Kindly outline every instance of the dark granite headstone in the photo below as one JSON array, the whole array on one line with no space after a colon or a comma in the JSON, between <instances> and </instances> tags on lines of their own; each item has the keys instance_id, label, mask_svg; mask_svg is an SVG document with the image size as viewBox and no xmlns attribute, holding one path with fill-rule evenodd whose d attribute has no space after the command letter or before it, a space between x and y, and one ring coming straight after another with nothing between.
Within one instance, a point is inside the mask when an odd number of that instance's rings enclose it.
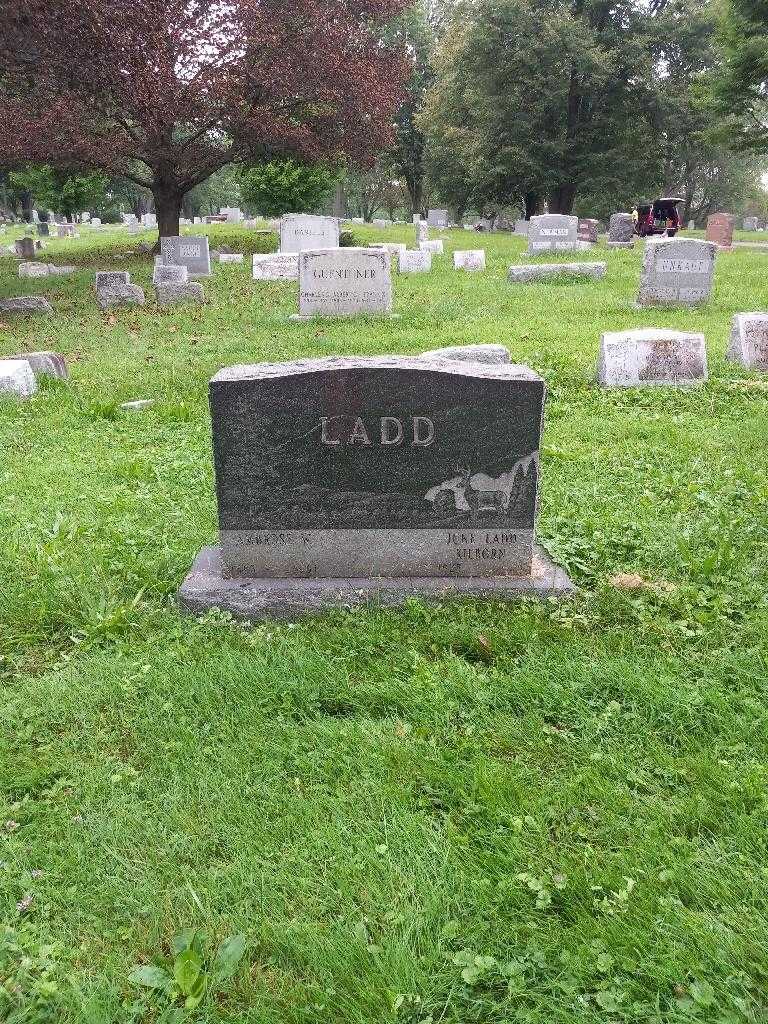
<instances>
[{"instance_id":1,"label":"dark granite headstone","mask_svg":"<svg viewBox=\"0 0 768 1024\"><path fill-rule=\"evenodd\" d=\"M207 277L211 275L211 260L208 236L163 236L160 240L161 263L177 266L187 266L189 278Z\"/></svg>"},{"instance_id":2,"label":"dark granite headstone","mask_svg":"<svg viewBox=\"0 0 768 1024\"><path fill-rule=\"evenodd\" d=\"M387 604L414 592L433 597L456 592L503 597L521 593L551 593L571 590L569 581L534 544L540 442L545 389L543 380L526 367L407 357L332 358L225 368L211 380L210 395L221 551L204 550L181 590L181 604L193 610L218 605L250 618L359 602L361 595L388 595Z\"/></svg>"}]
</instances>

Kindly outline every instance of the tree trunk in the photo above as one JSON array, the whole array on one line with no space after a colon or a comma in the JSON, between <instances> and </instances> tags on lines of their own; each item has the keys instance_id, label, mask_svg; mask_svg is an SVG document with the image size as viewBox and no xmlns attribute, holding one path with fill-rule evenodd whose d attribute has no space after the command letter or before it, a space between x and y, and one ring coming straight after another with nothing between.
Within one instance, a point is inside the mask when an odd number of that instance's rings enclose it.
<instances>
[{"instance_id":1,"label":"tree trunk","mask_svg":"<svg viewBox=\"0 0 768 1024\"><path fill-rule=\"evenodd\" d=\"M158 227L158 242L155 248L159 251L159 238L166 237L174 237L179 235L179 222L184 195L176 188L165 185L159 185L152 190Z\"/></svg>"},{"instance_id":2,"label":"tree trunk","mask_svg":"<svg viewBox=\"0 0 768 1024\"><path fill-rule=\"evenodd\" d=\"M576 192L576 186L570 183L561 186L557 189L553 190L549 195L549 212L554 213L567 215L571 213Z\"/></svg>"}]
</instances>

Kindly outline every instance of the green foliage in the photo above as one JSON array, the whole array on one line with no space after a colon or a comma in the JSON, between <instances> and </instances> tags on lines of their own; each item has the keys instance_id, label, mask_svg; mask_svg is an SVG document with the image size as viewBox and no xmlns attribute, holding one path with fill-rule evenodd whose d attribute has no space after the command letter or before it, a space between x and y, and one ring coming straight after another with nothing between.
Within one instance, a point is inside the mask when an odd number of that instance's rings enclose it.
<instances>
[{"instance_id":1,"label":"green foliage","mask_svg":"<svg viewBox=\"0 0 768 1024\"><path fill-rule=\"evenodd\" d=\"M212 955L207 952L205 936L192 929L187 929L175 935L171 943L173 954L170 960L135 967L128 977L130 983L158 994L170 1003L182 1003L186 1010L195 1010L207 999L213 998L234 975L246 951L246 940L243 934L233 935L223 940Z\"/></svg>"},{"instance_id":2,"label":"green foliage","mask_svg":"<svg viewBox=\"0 0 768 1024\"><path fill-rule=\"evenodd\" d=\"M268 162L243 169L241 173L241 191L243 202L261 215L270 217L292 212L313 212L319 210L330 196L338 178L338 170L324 164L311 165L299 163L291 159Z\"/></svg>"},{"instance_id":3,"label":"green foliage","mask_svg":"<svg viewBox=\"0 0 768 1024\"><path fill-rule=\"evenodd\" d=\"M723 61L713 85L713 91L721 116L736 119L739 131L734 134L734 142L741 147L765 154L768 150L768 12L765 4L752 0L723 0L720 41L723 49Z\"/></svg>"},{"instance_id":4,"label":"green foliage","mask_svg":"<svg viewBox=\"0 0 768 1024\"><path fill-rule=\"evenodd\" d=\"M22 170L11 172L8 177L11 188L17 191L30 193L39 206L66 214L69 218L80 211L97 209L105 198L108 180L103 174L96 172L85 174L74 174L59 170L47 165L29 165Z\"/></svg>"}]
</instances>

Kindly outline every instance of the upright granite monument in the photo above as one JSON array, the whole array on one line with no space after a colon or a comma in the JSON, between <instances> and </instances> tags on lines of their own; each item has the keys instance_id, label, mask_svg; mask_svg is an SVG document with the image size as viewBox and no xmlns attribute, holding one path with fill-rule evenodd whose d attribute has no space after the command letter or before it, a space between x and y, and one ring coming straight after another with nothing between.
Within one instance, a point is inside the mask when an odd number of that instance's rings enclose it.
<instances>
[{"instance_id":1,"label":"upright granite monument","mask_svg":"<svg viewBox=\"0 0 768 1024\"><path fill-rule=\"evenodd\" d=\"M532 255L542 252L577 249L578 217L556 214L547 214L533 217L529 221L528 240L528 253Z\"/></svg>"},{"instance_id":2,"label":"upright granite monument","mask_svg":"<svg viewBox=\"0 0 768 1024\"><path fill-rule=\"evenodd\" d=\"M729 213L719 212L708 216L706 226L706 240L713 242L722 248L731 248L733 243L733 233L735 225L735 217Z\"/></svg>"},{"instance_id":3,"label":"upright granite monument","mask_svg":"<svg viewBox=\"0 0 768 1024\"><path fill-rule=\"evenodd\" d=\"M357 605L371 599L393 604L413 595L436 598L463 594L502 598L522 593L561 593L572 589L567 578L534 543L544 390L544 381L526 367L426 357L343 357L226 368L209 385L221 546L202 550L180 591L181 605L195 612L216 606L246 618L284 617L328 607Z\"/></svg>"},{"instance_id":4,"label":"upright granite monument","mask_svg":"<svg viewBox=\"0 0 768 1024\"><path fill-rule=\"evenodd\" d=\"M641 306L673 304L692 305L708 301L711 295L717 246L712 242L696 239L678 237L673 239L662 237L646 239L637 303Z\"/></svg>"},{"instance_id":5,"label":"upright granite monument","mask_svg":"<svg viewBox=\"0 0 768 1024\"><path fill-rule=\"evenodd\" d=\"M339 246L339 223L337 218L304 214L285 214L280 221L280 253L297 253L305 250L334 248Z\"/></svg>"},{"instance_id":6,"label":"upright granite monument","mask_svg":"<svg viewBox=\"0 0 768 1024\"><path fill-rule=\"evenodd\" d=\"M187 267L189 278L211 277L211 266L208 236L166 236L160 238L160 247L161 263L169 265Z\"/></svg>"},{"instance_id":7,"label":"upright granite monument","mask_svg":"<svg viewBox=\"0 0 768 1024\"><path fill-rule=\"evenodd\" d=\"M351 316L361 314L391 314L392 308L391 255L384 249L346 247L334 249L299 252L299 315L293 319L305 319L315 316Z\"/></svg>"},{"instance_id":8,"label":"upright granite monument","mask_svg":"<svg viewBox=\"0 0 768 1024\"><path fill-rule=\"evenodd\" d=\"M622 212L618 212L611 215L609 223L608 244L609 248L632 248L634 244L634 223L631 213Z\"/></svg>"}]
</instances>

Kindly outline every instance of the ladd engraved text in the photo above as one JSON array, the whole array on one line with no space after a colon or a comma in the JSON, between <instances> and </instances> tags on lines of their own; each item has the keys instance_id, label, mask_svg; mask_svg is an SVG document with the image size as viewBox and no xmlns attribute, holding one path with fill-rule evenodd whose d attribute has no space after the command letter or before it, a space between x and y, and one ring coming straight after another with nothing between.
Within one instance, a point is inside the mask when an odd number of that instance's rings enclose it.
<instances>
[{"instance_id":1,"label":"ladd engraved text","mask_svg":"<svg viewBox=\"0 0 768 1024\"><path fill-rule=\"evenodd\" d=\"M385 447L398 447L406 443L411 447L429 447L435 441L435 429L432 420L426 416L411 416L405 423L400 419L392 416L381 416L376 426L365 423L362 417L357 417L352 424L351 417L341 416L322 417L320 423L320 440L323 445L335 447L347 444L352 445L371 446L375 444Z\"/></svg>"}]
</instances>

